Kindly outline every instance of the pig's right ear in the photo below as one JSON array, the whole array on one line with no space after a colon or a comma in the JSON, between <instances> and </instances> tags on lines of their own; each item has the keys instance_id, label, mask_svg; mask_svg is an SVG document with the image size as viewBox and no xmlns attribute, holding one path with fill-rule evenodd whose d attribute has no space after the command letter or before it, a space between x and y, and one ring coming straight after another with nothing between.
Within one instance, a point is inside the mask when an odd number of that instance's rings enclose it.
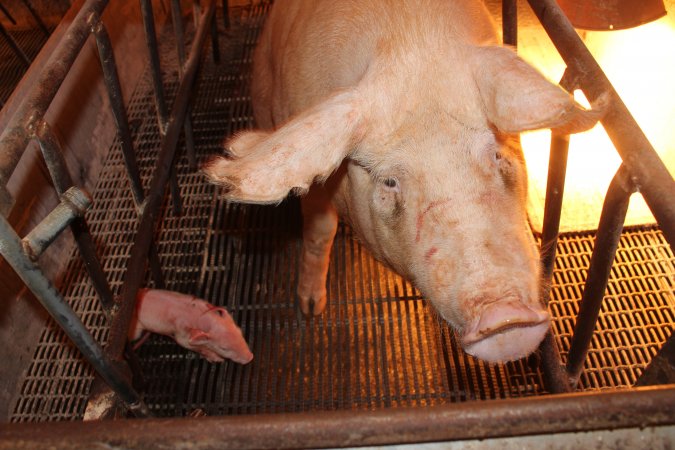
<instances>
[{"instance_id":1,"label":"pig's right ear","mask_svg":"<svg viewBox=\"0 0 675 450\"><path fill-rule=\"evenodd\" d=\"M203 166L203 170L212 183L223 185L226 189L225 197L231 200L252 203L276 203L284 199L290 191L304 193L314 181L324 181L350 153L363 134L363 111L357 90L339 92L293 119L274 132L249 131L238 134L226 144L226 155L215 158Z\"/></svg>"},{"instance_id":2,"label":"pig's right ear","mask_svg":"<svg viewBox=\"0 0 675 450\"><path fill-rule=\"evenodd\" d=\"M565 134L577 133L592 128L605 112L605 99L601 97L591 110L585 109L573 100L570 94L558 86L552 83L508 48L498 47L477 47L472 55L472 67L488 119L496 128L505 133L517 133L530 130L549 128Z\"/></svg>"}]
</instances>

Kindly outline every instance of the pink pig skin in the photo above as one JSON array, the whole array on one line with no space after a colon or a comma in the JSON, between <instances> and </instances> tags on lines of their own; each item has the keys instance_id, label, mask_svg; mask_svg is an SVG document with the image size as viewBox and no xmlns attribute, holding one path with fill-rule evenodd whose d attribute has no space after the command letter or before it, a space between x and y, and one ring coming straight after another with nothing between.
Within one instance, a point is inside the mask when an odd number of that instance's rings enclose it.
<instances>
[{"instance_id":1,"label":"pink pig skin","mask_svg":"<svg viewBox=\"0 0 675 450\"><path fill-rule=\"evenodd\" d=\"M129 340L139 339L145 330L172 337L178 344L188 349L199 353L210 362L222 362L226 358L242 364L250 362L253 356L239 329L227 311L221 307L216 307L205 301L192 296L170 291L151 289L140 289L137 295L135 313L129 332Z\"/></svg>"}]
</instances>

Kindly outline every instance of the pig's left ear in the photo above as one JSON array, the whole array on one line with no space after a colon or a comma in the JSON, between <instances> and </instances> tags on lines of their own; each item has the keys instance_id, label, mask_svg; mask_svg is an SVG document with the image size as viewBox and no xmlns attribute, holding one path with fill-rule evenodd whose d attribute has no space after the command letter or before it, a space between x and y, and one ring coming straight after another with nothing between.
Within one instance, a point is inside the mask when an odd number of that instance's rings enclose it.
<instances>
[{"instance_id":1,"label":"pig's left ear","mask_svg":"<svg viewBox=\"0 0 675 450\"><path fill-rule=\"evenodd\" d=\"M488 119L499 130L506 133L516 133L530 130L550 128L562 133L569 134L584 131L594 126L604 113L604 99L597 103L591 110L587 110L575 102L569 93L545 79L540 73L515 54L511 49L500 47L477 47L472 56L473 70Z\"/></svg>"},{"instance_id":2,"label":"pig's left ear","mask_svg":"<svg viewBox=\"0 0 675 450\"><path fill-rule=\"evenodd\" d=\"M274 203L282 201L290 191L304 193L314 181L323 181L335 170L352 150L363 133L363 117L360 98L356 89L336 93L321 103L294 118L274 132L247 131L237 135L226 144L226 156L214 158L203 167L203 171L213 183L222 185L226 188L225 197L231 200L252 203Z\"/></svg>"}]
</instances>

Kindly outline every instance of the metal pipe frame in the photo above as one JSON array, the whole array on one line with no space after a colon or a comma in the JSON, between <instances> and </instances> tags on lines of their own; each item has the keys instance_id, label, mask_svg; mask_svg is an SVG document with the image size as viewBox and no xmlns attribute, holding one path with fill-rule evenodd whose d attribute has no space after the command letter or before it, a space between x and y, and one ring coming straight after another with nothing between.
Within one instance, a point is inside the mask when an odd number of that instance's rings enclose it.
<instances>
[{"instance_id":1,"label":"metal pipe frame","mask_svg":"<svg viewBox=\"0 0 675 450\"><path fill-rule=\"evenodd\" d=\"M675 181L613 87L608 79L558 5L555 0L527 0L554 44L569 69L578 74L578 84L591 103L602 96L608 96L607 110L601 122L623 161L633 181L644 198L671 247L675 248Z\"/></svg>"},{"instance_id":2,"label":"metal pipe frame","mask_svg":"<svg viewBox=\"0 0 675 450\"><path fill-rule=\"evenodd\" d=\"M213 0L204 9L191 50L172 110L166 133L162 139L156 167L142 214L125 275L118 312L113 319L107 349L114 358L120 358L123 352L128 328L134 311L136 293L142 284L146 266L148 250L155 230L158 212L161 205L166 184L173 166L181 126L184 121L192 87L200 60L201 52L215 9Z\"/></svg>"},{"instance_id":3,"label":"metal pipe frame","mask_svg":"<svg viewBox=\"0 0 675 450\"><path fill-rule=\"evenodd\" d=\"M604 202L589 268L575 325L568 357L566 369L572 385L576 385L579 379L586 358L602 303L609 276L621 235L631 195L636 192L636 188L623 164L617 172L609 186Z\"/></svg>"},{"instance_id":4,"label":"metal pipe frame","mask_svg":"<svg viewBox=\"0 0 675 450\"><path fill-rule=\"evenodd\" d=\"M94 240L84 217L77 217L69 224L87 271L104 309L108 314L113 305L113 294L97 255ZM55 189L59 196L63 196L74 184L67 167L60 144L47 122L41 120L34 124L30 124L28 127L37 139Z\"/></svg>"},{"instance_id":5,"label":"metal pipe frame","mask_svg":"<svg viewBox=\"0 0 675 450\"><path fill-rule=\"evenodd\" d=\"M8 181L15 169L31 138L31 133L25 126L38 118L42 118L73 64L89 35L89 26L86 19L93 13L101 15L108 2L107 0L87 0L82 6L61 41L56 47L49 58L43 69L34 82L35 88L26 95L0 136L0 195L0 213L6 215L10 210L13 200L6 187Z\"/></svg>"},{"instance_id":6,"label":"metal pipe frame","mask_svg":"<svg viewBox=\"0 0 675 450\"><path fill-rule=\"evenodd\" d=\"M118 394L120 398L131 410L138 411L142 414L148 411L139 394L133 389L127 376L121 371L119 366L113 363L106 356L102 348L89 332L81 321L58 291L44 275L37 264L31 260L25 252L21 241L10 224L4 216L0 214L0 235L2 239L0 246L0 252L8 263L36 296L43 306L60 326L96 371Z\"/></svg>"},{"instance_id":7,"label":"metal pipe frame","mask_svg":"<svg viewBox=\"0 0 675 450\"><path fill-rule=\"evenodd\" d=\"M371 411L337 411L212 417L130 420L121 425L108 421L33 423L8 426L0 424L1 448L22 448L85 449L100 447L159 449L174 448L207 449L256 449L352 447L506 437L636 427L662 426L675 423L672 407L675 402L675 389L671 386L610 392L563 394L554 396L468 402L420 408L404 407Z\"/></svg>"},{"instance_id":8,"label":"metal pipe frame","mask_svg":"<svg viewBox=\"0 0 675 450\"><path fill-rule=\"evenodd\" d=\"M22 242L25 252L31 260L36 261L39 257L70 223L78 217L83 217L86 212L92 204L92 198L88 193L76 187L72 187L61 196L61 201L29 234L25 236Z\"/></svg>"}]
</instances>

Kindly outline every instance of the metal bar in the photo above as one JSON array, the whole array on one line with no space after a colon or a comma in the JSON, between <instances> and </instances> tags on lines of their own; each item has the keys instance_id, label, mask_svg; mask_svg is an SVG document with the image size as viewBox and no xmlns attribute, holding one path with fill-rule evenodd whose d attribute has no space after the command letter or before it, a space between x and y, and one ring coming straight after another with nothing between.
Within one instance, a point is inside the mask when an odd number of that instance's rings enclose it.
<instances>
[{"instance_id":1,"label":"metal bar","mask_svg":"<svg viewBox=\"0 0 675 450\"><path fill-rule=\"evenodd\" d=\"M229 7L229 1L227 0L222 0L223 18L224 25L226 29L230 28Z\"/></svg>"},{"instance_id":2,"label":"metal bar","mask_svg":"<svg viewBox=\"0 0 675 450\"><path fill-rule=\"evenodd\" d=\"M209 23L213 16L215 8L211 0L200 21L200 25L197 31L173 107L167 131L162 140L160 151L157 160L157 166L151 182L149 193L145 204L125 275L118 312L113 319L108 342L107 351L116 357L120 357L124 349L128 327L131 320L135 305L135 296L143 281L147 256L156 224L159 209L176 153L177 143L180 133L180 126L184 121L193 83L200 60L200 51L203 46Z\"/></svg>"},{"instance_id":3,"label":"metal bar","mask_svg":"<svg viewBox=\"0 0 675 450\"><path fill-rule=\"evenodd\" d=\"M0 2L0 10L13 25L17 25L17 23L10 13L4 6L2 2Z\"/></svg>"},{"instance_id":4,"label":"metal bar","mask_svg":"<svg viewBox=\"0 0 675 450\"><path fill-rule=\"evenodd\" d=\"M37 13L32 5L29 0L21 0L21 1L28 10L36 22L38 26L43 32L46 36L47 36L51 35L48 29Z\"/></svg>"},{"instance_id":5,"label":"metal bar","mask_svg":"<svg viewBox=\"0 0 675 450\"><path fill-rule=\"evenodd\" d=\"M401 407L390 409L337 411L190 418L174 418L115 421L22 423L0 426L0 433L3 437L0 448L47 447L57 449L88 449L94 446L157 449L171 448L210 449L245 449L351 447L505 437L637 427L641 428L674 424L672 406L675 402L675 385L621 391L566 394L527 398L478 401L423 407Z\"/></svg>"},{"instance_id":6,"label":"metal bar","mask_svg":"<svg viewBox=\"0 0 675 450\"><path fill-rule=\"evenodd\" d=\"M85 218L77 217L70 225L85 266L94 287L105 310L109 311L114 302L112 292L102 267L96 253L96 247ZM58 140L46 121L41 121L36 125L31 123L26 127L33 132L38 141L46 164L51 176L55 189L59 196L63 195L74 184L69 172Z\"/></svg>"},{"instance_id":7,"label":"metal bar","mask_svg":"<svg viewBox=\"0 0 675 450\"><path fill-rule=\"evenodd\" d=\"M148 416L148 409L138 394L133 388L119 366L106 357L103 350L60 294L45 276L37 265L24 253L21 241L5 217L0 214L0 253L14 270L89 362L118 395L121 400L136 414L142 416Z\"/></svg>"},{"instance_id":8,"label":"metal bar","mask_svg":"<svg viewBox=\"0 0 675 450\"><path fill-rule=\"evenodd\" d=\"M174 29L176 36L177 52L179 60L179 76L183 77L183 67L186 57L185 46L184 31L180 6L180 0L171 0L171 11ZM194 140L194 136L191 118L190 109L188 109L184 126L184 132L187 156L189 165L193 171L197 168Z\"/></svg>"},{"instance_id":9,"label":"metal bar","mask_svg":"<svg viewBox=\"0 0 675 450\"><path fill-rule=\"evenodd\" d=\"M92 199L90 195L84 191L76 187L72 187L61 196L61 202L37 225L31 231L22 241L25 252L31 260L36 261L39 257L46 249L75 218L82 217L91 205Z\"/></svg>"},{"instance_id":10,"label":"metal bar","mask_svg":"<svg viewBox=\"0 0 675 450\"><path fill-rule=\"evenodd\" d=\"M32 62L28 56L23 51L18 44L0 22L0 35L4 38L11 49L23 64L25 67L29 67Z\"/></svg>"},{"instance_id":11,"label":"metal bar","mask_svg":"<svg viewBox=\"0 0 675 450\"><path fill-rule=\"evenodd\" d=\"M503 41L504 44L513 46L517 46L517 33L518 29L517 12L517 0L502 0L502 19Z\"/></svg>"},{"instance_id":12,"label":"metal bar","mask_svg":"<svg viewBox=\"0 0 675 450\"><path fill-rule=\"evenodd\" d=\"M541 241L541 252L542 280L545 280L542 290L543 303L548 304L550 300L551 279L553 274L557 245L566 171L569 142L569 136L552 133L544 216ZM569 392L571 389L564 371L559 352L552 330L550 329L540 347L542 360L541 365L547 390L553 393Z\"/></svg>"},{"instance_id":13,"label":"metal bar","mask_svg":"<svg viewBox=\"0 0 675 450\"><path fill-rule=\"evenodd\" d=\"M529 3L568 67L579 73L579 85L589 100L594 101L603 95L607 96L609 102L606 113L601 122L631 175L633 180L650 208L671 248L675 248L675 181L613 87L560 8L554 0L528 0Z\"/></svg>"},{"instance_id":14,"label":"metal bar","mask_svg":"<svg viewBox=\"0 0 675 450\"><path fill-rule=\"evenodd\" d=\"M211 22L211 33L212 55L214 63L219 64L220 62L220 51L218 38L218 34L217 23L215 19Z\"/></svg>"},{"instance_id":15,"label":"metal bar","mask_svg":"<svg viewBox=\"0 0 675 450\"><path fill-rule=\"evenodd\" d=\"M34 82L34 88L25 96L0 136L0 213L8 214L14 201L6 188L6 184L17 165L31 138L30 134L24 125L33 121L35 117L43 117L49 105L53 99L89 35L89 27L86 19L93 13L101 14L108 2L107 0L87 0L82 6L61 41L56 47L49 58L43 69Z\"/></svg>"},{"instance_id":16,"label":"metal bar","mask_svg":"<svg viewBox=\"0 0 675 450\"><path fill-rule=\"evenodd\" d=\"M168 119L168 108L166 103L164 89L161 74L160 62L158 50L158 46L154 22L154 17L151 0L140 0L141 10L149 56L152 77L155 97L154 96L157 113L160 132L164 135Z\"/></svg>"},{"instance_id":17,"label":"metal bar","mask_svg":"<svg viewBox=\"0 0 675 450\"><path fill-rule=\"evenodd\" d=\"M150 58L150 67L154 88L156 109L157 109L159 129L161 134L166 135L169 117L169 113L166 101L162 78L157 38L154 21L154 15L151 0L140 0L142 17L144 25L146 40ZM174 202L173 206L175 214L180 214L181 208L180 192L175 174L173 172L170 176L170 188L172 196Z\"/></svg>"},{"instance_id":18,"label":"metal bar","mask_svg":"<svg viewBox=\"0 0 675 450\"><path fill-rule=\"evenodd\" d=\"M611 270L622 231L631 195L637 190L625 166L621 165L609 186L603 205L593 251L583 292L580 308L575 325L567 363L567 370L570 381L573 385L577 384L589 349Z\"/></svg>"},{"instance_id":19,"label":"metal bar","mask_svg":"<svg viewBox=\"0 0 675 450\"><path fill-rule=\"evenodd\" d=\"M142 183L134 149L126 111L113 50L109 36L105 27L98 15L93 14L88 18L91 29L96 41L111 109L117 126L118 135L128 176L130 181L131 190L137 207L142 204L144 197Z\"/></svg>"}]
</instances>

